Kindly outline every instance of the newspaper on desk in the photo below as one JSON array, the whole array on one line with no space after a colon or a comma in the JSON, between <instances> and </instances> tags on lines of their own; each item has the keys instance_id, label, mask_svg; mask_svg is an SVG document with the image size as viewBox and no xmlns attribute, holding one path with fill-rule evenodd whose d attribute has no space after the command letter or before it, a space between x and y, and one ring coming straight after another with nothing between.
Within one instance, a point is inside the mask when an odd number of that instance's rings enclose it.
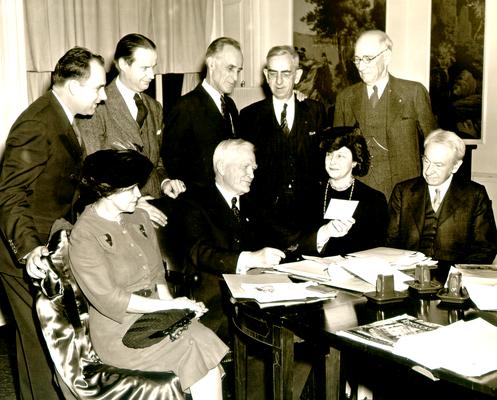
<instances>
[{"instance_id":1,"label":"newspaper on desk","mask_svg":"<svg viewBox=\"0 0 497 400\"><path fill-rule=\"evenodd\" d=\"M497 265L461 264L456 264L456 266L450 268L449 274L455 272L461 272L461 285L466 288L471 299L476 306L481 310L497 310Z\"/></svg>"}]
</instances>

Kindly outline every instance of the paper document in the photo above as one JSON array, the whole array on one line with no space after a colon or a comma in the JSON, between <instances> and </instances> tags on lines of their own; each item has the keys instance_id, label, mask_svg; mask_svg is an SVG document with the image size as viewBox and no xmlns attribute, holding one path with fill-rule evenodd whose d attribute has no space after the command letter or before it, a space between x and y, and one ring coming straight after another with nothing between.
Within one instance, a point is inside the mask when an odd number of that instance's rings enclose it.
<instances>
[{"instance_id":1,"label":"paper document","mask_svg":"<svg viewBox=\"0 0 497 400\"><path fill-rule=\"evenodd\" d=\"M321 258L317 257L304 256L305 259L302 261L277 265L274 269L302 278L316 280L327 285L356 292L364 293L374 291L376 286L350 273L340 265L346 260L343 257L337 256Z\"/></svg>"},{"instance_id":2,"label":"paper document","mask_svg":"<svg viewBox=\"0 0 497 400\"><path fill-rule=\"evenodd\" d=\"M355 211L359 202L360 201L354 200L347 200L337 199L331 198L324 216L324 219L348 219L352 218Z\"/></svg>"},{"instance_id":3,"label":"paper document","mask_svg":"<svg viewBox=\"0 0 497 400\"><path fill-rule=\"evenodd\" d=\"M438 263L429 257L426 257L422 252L386 247L377 247L374 248L352 253L348 255L350 256L364 258L373 257L380 258L400 270L404 269L413 268L418 264L431 265L435 265Z\"/></svg>"},{"instance_id":4,"label":"paper document","mask_svg":"<svg viewBox=\"0 0 497 400\"><path fill-rule=\"evenodd\" d=\"M222 274L233 296L238 299L253 299L262 307L285 305L291 305L323 300L337 297L337 291L323 285L320 285L315 282L294 283L285 275L264 274L254 275Z\"/></svg>"},{"instance_id":5,"label":"paper document","mask_svg":"<svg viewBox=\"0 0 497 400\"><path fill-rule=\"evenodd\" d=\"M459 321L433 331L400 338L394 347L394 353L410 359L430 369L443 368L465 376L480 376L491 371L497 370L497 327L480 318L469 321Z\"/></svg>"},{"instance_id":6,"label":"paper document","mask_svg":"<svg viewBox=\"0 0 497 400\"><path fill-rule=\"evenodd\" d=\"M408 289L408 285L404 282L413 280L413 278L395 268L387 261L379 257L372 257L348 257L339 265L343 268L354 275L359 277L369 283L376 286L377 278L379 274L386 275L393 275L394 279L394 289L397 291L403 291Z\"/></svg>"}]
</instances>

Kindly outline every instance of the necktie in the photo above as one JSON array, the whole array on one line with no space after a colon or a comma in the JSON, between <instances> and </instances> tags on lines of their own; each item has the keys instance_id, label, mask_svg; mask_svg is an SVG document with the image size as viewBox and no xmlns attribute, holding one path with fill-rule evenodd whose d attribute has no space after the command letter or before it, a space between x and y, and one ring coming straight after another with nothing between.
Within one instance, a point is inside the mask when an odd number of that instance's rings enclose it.
<instances>
[{"instance_id":1,"label":"necktie","mask_svg":"<svg viewBox=\"0 0 497 400\"><path fill-rule=\"evenodd\" d=\"M242 222L241 221L241 216L239 208L237 206L237 198L235 197L233 197L231 201L231 208L237 222L238 223Z\"/></svg>"},{"instance_id":2,"label":"necktie","mask_svg":"<svg viewBox=\"0 0 497 400\"><path fill-rule=\"evenodd\" d=\"M441 198L440 191L439 189L435 189L435 195L432 203L432 207L435 213L436 213L441 203Z\"/></svg>"},{"instance_id":3,"label":"necktie","mask_svg":"<svg viewBox=\"0 0 497 400\"><path fill-rule=\"evenodd\" d=\"M370 101L372 108L375 108L379 101L378 93L378 89L376 85L374 86L373 87L373 92L370 97Z\"/></svg>"},{"instance_id":4,"label":"necktie","mask_svg":"<svg viewBox=\"0 0 497 400\"><path fill-rule=\"evenodd\" d=\"M221 95L221 111L226 123L229 128L229 130L233 135L233 128L230 114L227 107L226 102L225 95Z\"/></svg>"},{"instance_id":5,"label":"necktie","mask_svg":"<svg viewBox=\"0 0 497 400\"><path fill-rule=\"evenodd\" d=\"M137 107L138 111L137 115L136 120L140 128L141 128L146 117L148 113L147 107L145 105L141 97L138 93L135 93L134 98L135 103Z\"/></svg>"},{"instance_id":6,"label":"necktie","mask_svg":"<svg viewBox=\"0 0 497 400\"><path fill-rule=\"evenodd\" d=\"M281 113L280 124L280 126L284 134L288 135L290 131L288 125L287 118L287 103L284 103L283 109Z\"/></svg>"}]
</instances>

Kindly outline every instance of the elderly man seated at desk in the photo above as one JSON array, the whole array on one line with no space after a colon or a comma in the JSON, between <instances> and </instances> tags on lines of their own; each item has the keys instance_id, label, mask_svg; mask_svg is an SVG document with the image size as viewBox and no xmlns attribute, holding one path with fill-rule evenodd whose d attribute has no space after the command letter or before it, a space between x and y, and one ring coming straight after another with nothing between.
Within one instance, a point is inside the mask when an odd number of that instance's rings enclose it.
<instances>
[{"instance_id":1,"label":"elderly man seated at desk","mask_svg":"<svg viewBox=\"0 0 497 400\"><path fill-rule=\"evenodd\" d=\"M424 142L423 169L422 176L399 183L394 188L389 204L389 223L387 231L387 246L419 251L439 261L442 274L447 274L447 265L458 263L466 263L489 264L494 260L497 250L497 232L491 203L484 186L472 181L461 179L455 174L460 167L465 153L465 143L455 133L442 130L436 130L428 135Z\"/></svg>"},{"instance_id":2,"label":"elderly man seated at desk","mask_svg":"<svg viewBox=\"0 0 497 400\"><path fill-rule=\"evenodd\" d=\"M264 247L261 242L261 236L257 227L258 213L244 195L249 192L256 167L254 147L251 143L240 139L229 139L221 142L214 151L213 160L215 180L210 187L194 189L185 192L177 216L178 229L182 232L187 267L191 267L200 272L201 280L194 294L197 301L203 301L209 310L202 322L222 336L227 335L227 319L222 307L220 283L222 273L245 273L249 269L255 267L277 265L285 255L282 251L271 247Z\"/></svg>"}]
</instances>

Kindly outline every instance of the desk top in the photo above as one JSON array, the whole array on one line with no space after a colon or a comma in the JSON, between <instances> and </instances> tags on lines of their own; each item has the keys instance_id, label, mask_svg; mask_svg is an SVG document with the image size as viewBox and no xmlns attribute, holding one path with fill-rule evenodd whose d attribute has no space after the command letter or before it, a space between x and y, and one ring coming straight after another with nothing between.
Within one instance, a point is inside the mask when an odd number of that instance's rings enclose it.
<instances>
[{"instance_id":1,"label":"desk top","mask_svg":"<svg viewBox=\"0 0 497 400\"><path fill-rule=\"evenodd\" d=\"M489 312L481 312L468 305L447 306L441 303L439 299L427 297L418 298L410 297L402 302L380 306L368 302L366 298L360 295L339 291L337 298L320 303L299 305L290 307L282 307L260 310L254 303L244 303L239 309L241 313L247 311L269 321L276 322L287 328L306 341L319 342L340 350L352 350L364 352L374 356L410 367L416 365L411 361L388 352L336 335L337 331L350 328L399 315L406 313L423 320L445 325L461 320L467 320L480 316L495 324L497 320L497 313ZM468 389L487 395L497 396L497 370L481 377L466 377L444 370L434 370L433 373L437 378L466 387Z\"/></svg>"}]
</instances>

